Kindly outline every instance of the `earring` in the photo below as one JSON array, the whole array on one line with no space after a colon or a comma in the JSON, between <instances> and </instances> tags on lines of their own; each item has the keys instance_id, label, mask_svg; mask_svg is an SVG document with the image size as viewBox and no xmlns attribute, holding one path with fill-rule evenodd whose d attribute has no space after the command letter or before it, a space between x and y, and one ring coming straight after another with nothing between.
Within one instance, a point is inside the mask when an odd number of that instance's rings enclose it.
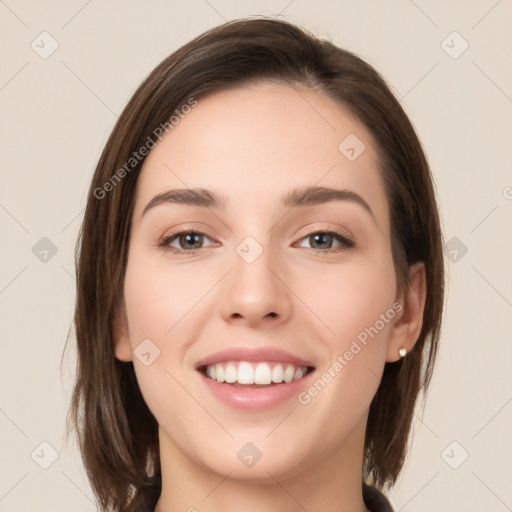
<instances>
[{"instance_id":1,"label":"earring","mask_svg":"<svg viewBox=\"0 0 512 512\"><path fill-rule=\"evenodd\" d=\"M398 352L398 353L400 357L400 358L404 358L406 356L407 352L406 348L402 347L401 347Z\"/></svg>"}]
</instances>

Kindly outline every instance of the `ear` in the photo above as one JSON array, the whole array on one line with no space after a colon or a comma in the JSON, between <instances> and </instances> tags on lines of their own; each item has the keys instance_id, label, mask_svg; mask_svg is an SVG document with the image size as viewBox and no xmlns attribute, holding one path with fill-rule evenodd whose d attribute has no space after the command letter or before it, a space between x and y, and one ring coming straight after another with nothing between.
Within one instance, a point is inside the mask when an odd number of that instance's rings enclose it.
<instances>
[{"instance_id":1,"label":"ear","mask_svg":"<svg viewBox=\"0 0 512 512\"><path fill-rule=\"evenodd\" d=\"M128 362L133 360L133 354L129 337L129 335L126 314L124 308L118 308L115 315L113 328L114 342L114 350L116 358L122 361Z\"/></svg>"},{"instance_id":2,"label":"ear","mask_svg":"<svg viewBox=\"0 0 512 512\"><path fill-rule=\"evenodd\" d=\"M420 334L423 322L423 316L426 297L426 279L424 263L420 262L410 267L410 278L408 290L406 290L396 299L402 307L396 318L388 339L386 362L393 362L400 359L399 352L400 348L405 348L407 353L411 351L415 344Z\"/></svg>"}]
</instances>

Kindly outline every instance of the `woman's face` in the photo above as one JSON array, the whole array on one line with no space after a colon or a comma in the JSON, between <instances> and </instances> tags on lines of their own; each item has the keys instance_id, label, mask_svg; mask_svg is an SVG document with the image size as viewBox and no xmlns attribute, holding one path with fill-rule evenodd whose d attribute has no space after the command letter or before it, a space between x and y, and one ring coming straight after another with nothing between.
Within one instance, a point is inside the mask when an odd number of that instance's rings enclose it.
<instances>
[{"instance_id":1,"label":"woman's face","mask_svg":"<svg viewBox=\"0 0 512 512\"><path fill-rule=\"evenodd\" d=\"M367 129L332 99L309 89L263 84L215 93L200 101L149 153L138 181L124 289L126 330L117 329L116 354L120 360L132 360L143 396L159 424L162 459L237 478L261 482L285 478L335 460L358 460L362 453L368 409L379 383L385 361L398 358L394 332L403 307L397 300L396 279L391 251L388 203L379 174L376 149Z\"/></svg>"}]
</instances>

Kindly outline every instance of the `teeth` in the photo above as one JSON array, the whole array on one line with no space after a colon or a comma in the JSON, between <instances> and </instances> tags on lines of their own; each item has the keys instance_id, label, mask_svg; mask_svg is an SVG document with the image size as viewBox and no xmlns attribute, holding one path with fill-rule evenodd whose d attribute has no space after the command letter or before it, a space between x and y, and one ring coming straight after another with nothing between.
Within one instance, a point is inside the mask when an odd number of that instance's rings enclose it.
<instances>
[{"instance_id":1,"label":"teeth","mask_svg":"<svg viewBox=\"0 0 512 512\"><path fill-rule=\"evenodd\" d=\"M225 381L228 383L233 383L238 380L237 379L237 369L234 364L229 364L226 366L225 373Z\"/></svg>"},{"instance_id":2,"label":"teeth","mask_svg":"<svg viewBox=\"0 0 512 512\"><path fill-rule=\"evenodd\" d=\"M307 367L297 367L291 364L271 363L262 362L260 363L251 363L242 361L237 364L233 362L223 363L217 363L206 368L206 375L213 380L218 382L235 383L246 385L269 385L272 383L288 383L302 378L307 372Z\"/></svg>"},{"instance_id":3,"label":"teeth","mask_svg":"<svg viewBox=\"0 0 512 512\"><path fill-rule=\"evenodd\" d=\"M240 384L254 384L255 380L254 379L254 371L252 367L249 363L245 362L240 362L238 369L238 375L237 382Z\"/></svg>"},{"instance_id":4,"label":"teeth","mask_svg":"<svg viewBox=\"0 0 512 512\"><path fill-rule=\"evenodd\" d=\"M270 384L272 381L272 376L270 367L267 363L257 364L254 374L254 383L259 384Z\"/></svg>"},{"instance_id":5,"label":"teeth","mask_svg":"<svg viewBox=\"0 0 512 512\"><path fill-rule=\"evenodd\" d=\"M307 370L306 368L302 367L301 368L297 368L294 374L293 380L297 380L303 377L305 374Z\"/></svg>"},{"instance_id":6,"label":"teeth","mask_svg":"<svg viewBox=\"0 0 512 512\"><path fill-rule=\"evenodd\" d=\"M293 379L295 373L295 369L292 365L288 365L285 371L284 372L284 381L287 383L291 382Z\"/></svg>"},{"instance_id":7,"label":"teeth","mask_svg":"<svg viewBox=\"0 0 512 512\"><path fill-rule=\"evenodd\" d=\"M272 373L272 382L276 383L280 383L284 380L284 375L283 368L281 364L278 364L273 368Z\"/></svg>"}]
</instances>

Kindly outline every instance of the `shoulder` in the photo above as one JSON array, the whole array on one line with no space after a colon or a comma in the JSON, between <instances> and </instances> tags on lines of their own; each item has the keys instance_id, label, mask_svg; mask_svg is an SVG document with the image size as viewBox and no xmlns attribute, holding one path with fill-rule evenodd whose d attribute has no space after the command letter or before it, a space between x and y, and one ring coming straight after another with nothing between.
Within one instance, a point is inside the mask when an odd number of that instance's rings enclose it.
<instances>
[{"instance_id":1,"label":"shoulder","mask_svg":"<svg viewBox=\"0 0 512 512\"><path fill-rule=\"evenodd\" d=\"M389 501L378 489L363 482L363 499L366 506L373 512L393 512L393 509Z\"/></svg>"}]
</instances>

